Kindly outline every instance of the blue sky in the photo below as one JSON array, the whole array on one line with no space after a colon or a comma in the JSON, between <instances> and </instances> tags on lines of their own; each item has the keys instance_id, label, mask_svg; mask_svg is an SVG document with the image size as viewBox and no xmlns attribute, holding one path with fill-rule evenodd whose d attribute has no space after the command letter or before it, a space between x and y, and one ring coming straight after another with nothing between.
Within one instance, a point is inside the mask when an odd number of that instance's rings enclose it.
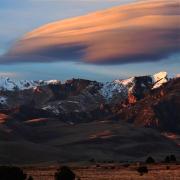
<instances>
[{"instance_id":1,"label":"blue sky","mask_svg":"<svg viewBox=\"0 0 180 180\"><path fill-rule=\"evenodd\" d=\"M0 55L8 51L8 49L26 33L44 24L54 21L67 18L81 15L98 10L126 3L133 2L133 0L0 0L0 22L1 26L0 31ZM134 63L119 65L89 65L77 62L64 62L42 63L20 63L14 64L0 65L0 75L7 76L18 79L58 79L63 80L73 78L81 78L92 79L102 81L111 80L119 78L124 78L135 75L151 74L160 71L168 71L172 75L179 73L180 61L180 55L173 55L158 62Z\"/></svg>"}]
</instances>

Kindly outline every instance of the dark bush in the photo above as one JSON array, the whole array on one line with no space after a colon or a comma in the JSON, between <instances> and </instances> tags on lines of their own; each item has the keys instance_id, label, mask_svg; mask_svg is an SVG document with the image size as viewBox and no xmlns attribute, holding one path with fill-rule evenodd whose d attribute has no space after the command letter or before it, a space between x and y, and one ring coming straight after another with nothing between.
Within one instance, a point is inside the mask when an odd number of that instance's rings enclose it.
<instances>
[{"instance_id":1,"label":"dark bush","mask_svg":"<svg viewBox=\"0 0 180 180\"><path fill-rule=\"evenodd\" d=\"M96 164L96 168L102 167L100 165L100 164Z\"/></svg>"},{"instance_id":2,"label":"dark bush","mask_svg":"<svg viewBox=\"0 0 180 180\"><path fill-rule=\"evenodd\" d=\"M114 163L114 161L113 160L109 160L108 163L111 164L109 163Z\"/></svg>"},{"instance_id":3,"label":"dark bush","mask_svg":"<svg viewBox=\"0 0 180 180\"><path fill-rule=\"evenodd\" d=\"M155 161L150 155L146 160L147 165L148 164L152 164L156 162Z\"/></svg>"},{"instance_id":4,"label":"dark bush","mask_svg":"<svg viewBox=\"0 0 180 180\"><path fill-rule=\"evenodd\" d=\"M69 167L65 166L61 167L58 171L59 172L56 172L55 176L55 180L75 180L76 175L75 174Z\"/></svg>"},{"instance_id":5,"label":"dark bush","mask_svg":"<svg viewBox=\"0 0 180 180\"><path fill-rule=\"evenodd\" d=\"M164 160L165 163L170 163L170 157L168 156L166 156Z\"/></svg>"},{"instance_id":6,"label":"dark bush","mask_svg":"<svg viewBox=\"0 0 180 180\"><path fill-rule=\"evenodd\" d=\"M19 169L21 168L10 166L0 166L0 180L25 180L27 176L27 175L23 173L23 170Z\"/></svg>"},{"instance_id":7,"label":"dark bush","mask_svg":"<svg viewBox=\"0 0 180 180\"><path fill-rule=\"evenodd\" d=\"M175 155L170 155L170 161L172 162L176 162L176 158Z\"/></svg>"},{"instance_id":8,"label":"dark bush","mask_svg":"<svg viewBox=\"0 0 180 180\"><path fill-rule=\"evenodd\" d=\"M176 162L177 161L175 155L171 154L173 155L167 156L165 157L164 162L167 163Z\"/></svg>"},{"instance_id":9,"label":"dark bush","mask_svg":"<svg viewBox=\"0 0 180 180\"><path fill-rule=\"evenodd\" d=\"M96 162L94 158L90 158L92 159L88 160L92 163Z\"/></svg>"},{"instance_id":10,"label":"dark bush","mask_svg":"<svg viewBox=\"0 0 180 180\"><path fill-rule=\"evenodd\" d=\"M131 165L127 163L122 165L125 167L129 167Z\"/></svg>"},{"instance_id":11,"label":"dark bush","mask_svg":"<svg viewBox=\"0 0 180 180\"><path fill-rule=\"evenodd\" d=\"M32 176L29 176L27 180L33 180Z\"/></svg>"},{"instance_id":12,"label":"dark bush","mask_svg":"<svg viewBox=\"0 0 180 180\"><path fill-rule=\"evenodd\" d=\"M110 169L115 169L115 166L110 166Z\"/></svg>"},{"instance_id":13,"label":"dark bush","mask_svg":"<svg viewBox=\"0 0 180 180\"><path fill-rule=\"evenodd\" d=\"M144 173L148 173L148 169L147 166L141 166L137 168L138 173L141 175L146 174Z\"/></svg>"}]
</instances>

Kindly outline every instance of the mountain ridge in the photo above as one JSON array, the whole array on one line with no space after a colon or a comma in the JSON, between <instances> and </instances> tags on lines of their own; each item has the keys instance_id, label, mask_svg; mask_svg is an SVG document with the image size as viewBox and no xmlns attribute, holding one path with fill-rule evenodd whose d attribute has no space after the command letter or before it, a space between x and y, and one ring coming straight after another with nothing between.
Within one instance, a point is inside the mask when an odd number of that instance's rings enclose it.
<instances>
[{"instance_id":1,"label":"mountain ridge","mask_svg":"<svg viewBox=\"0 0 180 180\"><path fill-rule=\"evenodd\" d=\"M23 90L37 87L38 86L48 85L52 84L56 85L57 84L61 84L61 81L59 80L23 80L15 80L8 78L10 77L1 76L0 79L0 88L1 92L3 90L13 91L14 90ZM167 72L165 72L161 71L161 72L156 73L153 75L143 75L146 76L152 77L152 81L156 84L158 81L160 84L160 85L168 81L165 80L169 78L168 77ZM125 79L120 79L122 80L117 79L112 81L113 82L106 82L103 84L109 83L122 84L126 86L127 85L133 81L133 78L138 77L142 77L140 76L135 76ZM68 81L70 81L71 80L66 80L65 83ZM164 81L161 82L161 80L162 80ZM99 83L101 83L100 81ZM154 88L156 88L155 86ZM177 76L178 78L178 75ZM160 83L159 81L160 80Z\"/></svg>"},{"instance_id":2,"label":"mountain ridge","mask_svg":"<svg viewBox=\"0 0 180 180\"><path fill-rule=\"evenodd\" d=\"M37 81L17 80L11 80L10 78L6 78L0 77L0 91L1 93L0 98L0 102L1 106L11 104L11 99L21 104L24 102L21 98L21 93L22 91L22 96L27 97L27 102L36 101L33 97L34 96L38 98L42 96L42 98L48 100L48 96L53 98L55 98L56 94L61 94L67 94L66 89L73 92L73 88L77 89L75 94L69 95L64 95L66 96L74 96L78 95L78 91L83 93L82 95L86 97L88 95L92 99L98 95L98 103L102 102L107 103L122 101L128 98L128 95L135 93L132 91L139 91L141 96L144 92L144 91L160 87L164 83L168 82L168 76L166 72L159 72L154 75L146 76L133 77L123 80L116 80L109 82L104 83L93 81L77 79L67 80L64 84L59 80L53 80L45 81L41 80ZM43 109L47 109L51 105L47 105L43 107ZM18 99L11 98L13 93ZM77 102L71 98L68 102ZM32 100L29 99L29 94ZM61 101L64 98L60 97ZM80 103L80 98L77 103ZM87 91L84 94L83 91Z\"/></svg>"}]
</instances>

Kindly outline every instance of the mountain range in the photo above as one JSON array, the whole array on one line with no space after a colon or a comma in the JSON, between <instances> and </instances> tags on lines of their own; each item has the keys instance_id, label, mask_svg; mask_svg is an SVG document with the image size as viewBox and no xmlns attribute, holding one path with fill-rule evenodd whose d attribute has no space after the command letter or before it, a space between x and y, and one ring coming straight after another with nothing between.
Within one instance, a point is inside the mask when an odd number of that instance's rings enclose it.
<instances>
[{"instance_id":1,"label":"mountain range","mask_svg":"<svg viewBox=\"0 0 180 180\"><path fill-rule=\"evenodd\" d=\"M167 72L160 72L154 75L133 77L123 80L116 80L104 83L82 79L71 79L63 83L58 80L42 81L12 80L11 78L0 77L0 161L5 164L10 163L24 164L31 163L83 162L87 162L93 158L100 161L107 160L132 161L142 160L149 155L151 155L159 159L170 153L175 154L179 159L180 155L180 151L179 147L180 143L180 114L179 110L180 106L180 77L168 78Z\"/></svg>"}]
</instances>

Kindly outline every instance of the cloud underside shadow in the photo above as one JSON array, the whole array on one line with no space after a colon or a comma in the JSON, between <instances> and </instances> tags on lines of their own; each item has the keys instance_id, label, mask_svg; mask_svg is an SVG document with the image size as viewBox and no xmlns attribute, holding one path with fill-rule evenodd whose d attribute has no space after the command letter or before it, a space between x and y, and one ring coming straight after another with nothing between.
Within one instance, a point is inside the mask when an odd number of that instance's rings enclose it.
<instances>
[{"instance_id":1,"label":"cloud underside shadow","mask_svg":"<svg viewBox=\"0 0 180 180\"><path fill-rule=\"evenodd\" d=\"M160 60L180 51L180 23L179 25L180 15L178 10L178 1L168 2L160 0L150 0L144 2L123 6L113 8L109 10L99 12L80 17L75 18L53 23L46 25L34 31L29 33L11 49L5 56L1 58L0 62L4 63L23 62L38 62L67 61L79 61L87 63L100 64L115 64L154 61Z\"/></svg>"}]
</instances>

